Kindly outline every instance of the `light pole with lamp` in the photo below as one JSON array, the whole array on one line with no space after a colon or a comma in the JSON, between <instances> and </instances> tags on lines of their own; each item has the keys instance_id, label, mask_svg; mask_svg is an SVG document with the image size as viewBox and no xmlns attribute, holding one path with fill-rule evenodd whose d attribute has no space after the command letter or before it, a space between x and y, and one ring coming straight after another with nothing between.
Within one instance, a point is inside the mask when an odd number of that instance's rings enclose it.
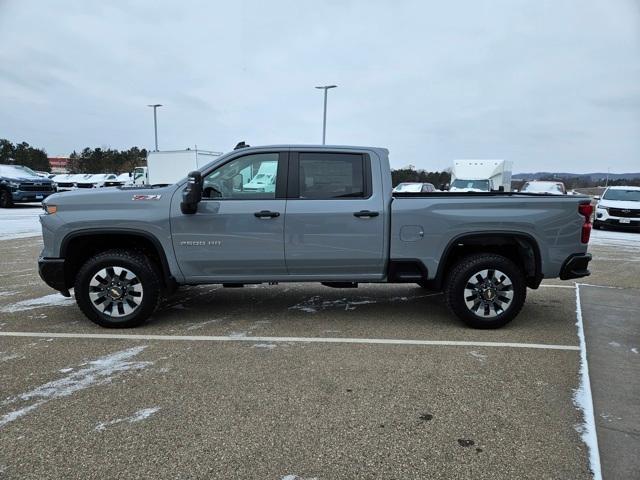
<instances>
[{"instance_id":1,"label":"light pole with lamp","mask_svg":"<svg viewBox=\"0 0 640 480\"><path fill-rule=\"evenodd\" d=\"M314 88L324 90L324 99L323 122L323 127L322 142L323 146L325 144L326 136L326 128L327 106L327 93L328 89L336 88L338 86L336 85L329 85L325 86L317 86Z\"/></svg>"},{"instance_id":2,"label":"light pole with lamp","mask_svg":"<svg viewBox=\"0 0 640 480\"><path fill-rule=\"evenodd\" d=\"M155 151L158 151L158 144L157 123L157 108L162 106L162 104L151 104L146 106L151 107L153 108L154 118L154 124L155 144Z\"/></svg>"}]
</instances>

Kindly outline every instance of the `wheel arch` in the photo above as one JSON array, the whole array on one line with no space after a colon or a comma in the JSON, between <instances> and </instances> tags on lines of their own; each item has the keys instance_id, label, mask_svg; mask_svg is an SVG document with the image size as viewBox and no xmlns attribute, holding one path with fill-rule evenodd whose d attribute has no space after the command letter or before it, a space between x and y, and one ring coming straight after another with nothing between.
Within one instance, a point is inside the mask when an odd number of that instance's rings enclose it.
<instances>
[{"instance_id":1,"label":"wheel arch","mask_svg":"<svg viewBox=\"0 0 640 480\"><path fill-rule=\"evenodd\" d=\"M528 287L537 289L543 277L541 254L539 245L534 237L526 233L502 231L486 231L475 233L458 235L448 242L439 264L435 278L430 281L430 287L437 290L441 289L448 271L456 261L468 255L480 253L490 253L502 255L511 260L523 269Z\"/></svg>"},{"instance_id":2,"label":"wheel arch","mask_svg":"<svg viewBox=\"0 0 640 480\"><path fill-rule=\"evenodd\" d=\"M164 248L159 240L149 232L133 229L97 229L94 228L72 232L65 236L61 243L60 256L65 259L65 284L70 287L74 282L75 276L83 264L91 257L101 252L112 249L121 248L138 251L148 256L159 268L162 274L160 279L164 289L174 289L176 281L171 272Z\"/></svg>"}]
</instances>

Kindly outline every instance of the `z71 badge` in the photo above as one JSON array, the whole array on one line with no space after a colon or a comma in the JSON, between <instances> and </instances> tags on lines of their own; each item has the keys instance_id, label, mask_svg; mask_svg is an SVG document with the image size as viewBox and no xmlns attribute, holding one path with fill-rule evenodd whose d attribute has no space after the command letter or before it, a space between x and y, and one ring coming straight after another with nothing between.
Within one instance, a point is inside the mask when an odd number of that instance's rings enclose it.
<instances>
[{"instance_id":1,"label":"z71 badge","mask_svg":"<svg viewBox=\"0 0 640 480\"><path fill-rule=\"evenodd\" d=\"M161 196L160 194L149 195L141 194L135 194L137 195L133 195L132 200L136 201L141 200L158 200L162 197Z\"/></svg>"}]
</instances>

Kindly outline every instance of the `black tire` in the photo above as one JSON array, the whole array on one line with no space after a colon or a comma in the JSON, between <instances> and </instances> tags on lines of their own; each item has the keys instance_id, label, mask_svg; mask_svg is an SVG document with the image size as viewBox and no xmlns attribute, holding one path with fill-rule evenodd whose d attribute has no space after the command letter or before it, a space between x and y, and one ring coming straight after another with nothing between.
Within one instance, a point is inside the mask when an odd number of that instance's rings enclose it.
<instances>
[{"instance_id":1,"label":"black tire","mask_svg":"<svg viewBox=\"0 0 640 480\"><path fill-rule=\"evenodd\" d=\"M77 274L74 289L77 304L86 317L98 325L109 328L130 328L142 325L155 312L161 297L160 270L143 254L120 249L115 249L100 253L86 261ZM111 296L115 289L121 296Z\"/></svg>"},{"instance_id":2,"label":"black tire","mask_svg":"<svg viewBox=\"0 0 640 480\"><path fill-rule=\"evenodd\" d=\"M602 223L598 221L594 221L593 224L593 228L597 230L603 229L602 228Z\"/></svg>"},{"instance_id":3,"label":"black tire","mask_svg":"<svg viewBox=\"0 0 640 480\"><path fill-rule=\"evenodd\" d=\"M494 254L477 254L460 259L452 268L445 282L445 298L447 305L452 312L470 327L480 329L494 329L502 327L515 318L523 307L526 297L526 285L524 275L521 269L508 258Z\"/></svg>"},{"instance_id":4,"label":"black tire","mask_svg":"<svg viewBox=\"0 0 640 480\"><path fill-rule=\"evenodd\" d=\"M5 189L1 189L3 190L0 190L0 208L10 208L14 205L11 193Z\"/></svg>"}]
</instances>

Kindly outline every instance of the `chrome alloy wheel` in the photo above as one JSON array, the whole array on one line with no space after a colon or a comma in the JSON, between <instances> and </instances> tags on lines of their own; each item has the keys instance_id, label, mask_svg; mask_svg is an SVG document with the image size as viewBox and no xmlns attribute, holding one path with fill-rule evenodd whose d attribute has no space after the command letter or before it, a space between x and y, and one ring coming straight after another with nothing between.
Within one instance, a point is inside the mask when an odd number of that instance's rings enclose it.
<instances>
[{"instance_id":1,"label":"chrome alloy wheel","mask_svg":"<svg viewBox=\"0 0 640 480\"><path fill-rule=\"evenodd\" d=\"M131 314L140 306L143 296L143 290L141 282L135 274L129 270L122 267L114 266L104 268L97 272L92 278L89 284L89 297L95 308L103 314L113 317L122 317Z\"/></svg>"},{"instance_id":2,"label":"chrome alloy wheel","mask_svg":"<svg viewBox=\"0 0 640 480\"><path fill-rule=\"evenodd\" d=\"M514 294L513 285L510 278L501 271L493 269L484 269L472 275L467 282L464 291L464 298L467 308L473 313L478 316L486 318L493 318L507 310L511 304Z\"/></svg>"}]
</instances>

